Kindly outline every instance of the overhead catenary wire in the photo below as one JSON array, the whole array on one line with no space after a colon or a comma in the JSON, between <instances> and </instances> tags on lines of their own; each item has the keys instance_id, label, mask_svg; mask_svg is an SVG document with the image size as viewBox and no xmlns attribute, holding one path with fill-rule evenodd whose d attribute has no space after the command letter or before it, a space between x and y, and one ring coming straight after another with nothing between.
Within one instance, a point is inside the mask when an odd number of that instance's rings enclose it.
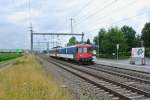
<instances>
[{"instance_id":1,"label":"overhead catenary wire","mask_svg":"<svg viewBox=\"0 0 150 100\"><path fill-rule=\"evenodd\" d=\"M122 6L117 9L115 9L112 12L114 12L113 14L118 13L120 11L121 8L126 8L127 5L129 6L130 5L131 6L132 5L133 6L133 4L135 4L135 3L137 0L133 0L133 1L126 4L123 7ZM109 15L105 15L97 19L101 19L102 21L101 20L99 24L101 24L102 22L104 22L104 19L109 18ZM90 25L89 23L88 25ZM119 9L119 11L118 10ZM98 21L97 21L98 22ZM97 24L98 24L98 23Z\"/></svg>"},{"instance_id":2,"label":"overhead catenary wire","mask_svg":"<svg viewBox=\"0 0 150 100\"><path fill-rule=\"evenodd\" d=\"M93 16L93 14L97 13L98 11L102 11L107 8L108 5L110 7L110 5L114 3L114 1L118 1L118 0L114 0L111 2L107 4L103 7L101 9L86 17L84 20L87 20L88 19L88 17ZM90 1L85 6L84 5L80 12L78 13L78 16L86 8L88 7L88 5L90 5L92 0ZM80 24L77 22L74 24L77 26ZM105 1L104 3L106 3ZM73 16L76 17L76 16ZM87 18L87 19L86 18ZM83 21L83 20L82 20ZM80 21L81 22L81 21ZM81 23L80 23L81 24Z\"/></svg>"},{"instance_id":3,"label":"overhead catenary wire","mask_svg":"<svg viewBox=\"0 0 150 100\"><path fill-rule=\"evenodd\" d=\"M122 6L118 8L111 11L112 13L113 11L113 14L119 13L120 9L121 11L123 7L123 9L127 7L125 6L129 6L130 4L130 6L134 4L136 4L134 3L138 0L133 0L133 1L126 4L122 7ZM105 19L109 17L109 15L104 15L102 16L101 16L97 19L102 19L100 20ZM81 25L83 23L80 23L77 25ZM108 14L110 14L109 12ZM119 9L119 10L118 11L118 9Z\"/></svg>"},{"instance_id":4,"label":"overhead catenary wire","mask_svg":"<svg viewBox=\"0 0 150 100\"><path fill-rule=\"evenodd\" d=\"M74 20L75 16L76 18L81 16L78 15L85 10L84 9L88 7L93 1L91 0L89 0L81 9L78 13L79 14L77 14L72 17ZM101 9L95 12L94 14L97 13L97 12L102 10L102 11L107 8L107 6L111 7L109 6L117 1L119 0L113 0L113 1L107 4ZM76 27L78 23L79 25L78 21L75 23L73 24L76 24ZM93 16L93 14L88 16L87 17L87 18L91 16ZM83 19L86 20L88 19ZM81 21L80 20L80 22L81 22Z\"/></svg>"},{"instance_id":5,"label":"overhead catenary wire","mask_svg":"<svg viewBox=\"0 0 150 100\"><path fill-rule=\"evenodd\" d=\"M83 12L85 8L87 8L92 2L93 4L93 0L89 0L85 5L84 4L82 8L79 8L81 9L77 12L79 13L74 14L73 17L74 18L80 15L81 13L82 12Z\"/></svg>"},{"instance_id":6,"label":"overhead catenary wire","mask_svg":"<svg viewBox=\"0 0 150 100\"><path fill-rule=\"evenodd\" d=\"M147 11L133 16L131 16L127 18L123 18L123 19L110 23L113 24L120 23L120 22L131 19L136 17L141 16L145 14L150 13L150 10ZM92 32L100 29L100 25L99 27L89 30L85 31L86 32Z\"/></svg>"},{"instance_id":7,"label":"overhead catenary wire","mask_svg":"<svg viewBox=\"0 0 150 100\"><path fill-rule=\"evenodd\" d=\"M83 18L82 21L88 20L90 18L94 16L99 12L99 13L104 11L105 9L110 7L119 0L114 0L105 5L100 9L89 15L85 17L81 17ZM77 24L79 24L78 22ZM80 20L80 22L81 22L81 21Z\"/></svg>"},{"instance_id":8,"label":"overhead catenary wire","mask_svg":"<svg viewBox=\"0 0 150 100\"><path fill-rule=\"evenodd\" d=\"M106 21L103 19L109 18L109 15L105 15L103 16L100 18L98 18L102 20L98 23L95 24L101 24L101 23ZM125 7L128 5L132 6L131 5L133 6L133 3L134 5L137 0L132 0L134 1L130 2L123 6L123 8L127 8ZM112 14L115 14L119 12L117 9L115 9L111 12L115 12ZM122 7L122 6L118 8L119 9L121 9ZM88 25L90 25L89 23ZM95 29L95 28L94 27L94 29Z\"/></svg>"}]
</instances>

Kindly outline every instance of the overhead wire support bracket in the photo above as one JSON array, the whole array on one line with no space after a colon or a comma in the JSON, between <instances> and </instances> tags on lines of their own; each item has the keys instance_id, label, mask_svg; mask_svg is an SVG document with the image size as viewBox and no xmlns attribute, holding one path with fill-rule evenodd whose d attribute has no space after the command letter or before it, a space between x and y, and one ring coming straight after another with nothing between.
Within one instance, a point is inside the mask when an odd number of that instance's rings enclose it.
<instances>
[{"instance_id":1,"label":"overhead wire support bracket","mask_svg":"<svg viewBox=\"0 0 150 100\"><path fill-rule=\"evenodd\" d=\"M64 35L70 35L74 36L75 35L82 36L82 40L83 42L84 33L80 34L70 33L34 33L31 27L31 51L33 51L33 46L34 40L33 36L36 35L54 35L52 36L57 35L55 36Z\"/></svg>"},{"instance_id":2,"label":"overhead wire support bracket","mask_svg":"<svg viewBox=\"0 0 150 100\"><path fill-rule=\"evenodd\" d=\"M84 36L83 32L82 34L69 33L33 33L33 35L81 35L82 36L83 35Z\"/></svg>"}]
</instances>

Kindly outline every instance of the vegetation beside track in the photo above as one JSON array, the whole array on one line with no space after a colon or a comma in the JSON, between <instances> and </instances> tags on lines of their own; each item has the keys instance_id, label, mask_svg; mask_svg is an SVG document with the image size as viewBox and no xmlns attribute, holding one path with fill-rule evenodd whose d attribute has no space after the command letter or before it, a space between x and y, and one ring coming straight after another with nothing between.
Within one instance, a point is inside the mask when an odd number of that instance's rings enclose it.
<instances>
[{"instance_id":1,"label":"vegetation beside track","mask_svg":"<svg viewBox=\"0 0 150 100\"><path fill-rule=\"evenodd\" d=\"M22 53L0 53L0 62L9 60L17 58L17 57L21 57L22 55Z\"/></svg>"},{"instance_id":2,"label":"vegetation beside track","mask_svg":"<svg viewBox=\"0 0 150 100\"><path fill-rule=\"evenodd\" d=\"M40 65L35 59L32 55L26 55L16 60L16 62L12 65L8 67L7 65L6 68L0 71L0 100L70 100L69 93L65 90L59 87L60 86L56 84L50 76L47 76L44 71Z\"/></svg>"}]
</instances>

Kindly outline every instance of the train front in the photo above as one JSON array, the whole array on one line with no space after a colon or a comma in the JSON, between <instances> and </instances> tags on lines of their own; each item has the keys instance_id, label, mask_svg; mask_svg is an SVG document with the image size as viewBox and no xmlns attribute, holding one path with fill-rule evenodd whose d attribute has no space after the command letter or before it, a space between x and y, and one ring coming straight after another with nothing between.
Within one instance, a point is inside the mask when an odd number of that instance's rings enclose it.
<instances>
[{"instance_id":1,"label":"train front","mask_svg":"<svg viewBox=\"0 0 150 100\"><path fill-rule=\"evenodd\" d=\"M88 44L79 44L81 45L77 45L77 50L76 57L76 61L78 61L78 62L86 64L87 62L87 64L90 63L94 63L95 61L95 54L93 52L93 46Z\"/></svg>"}]
</instances>

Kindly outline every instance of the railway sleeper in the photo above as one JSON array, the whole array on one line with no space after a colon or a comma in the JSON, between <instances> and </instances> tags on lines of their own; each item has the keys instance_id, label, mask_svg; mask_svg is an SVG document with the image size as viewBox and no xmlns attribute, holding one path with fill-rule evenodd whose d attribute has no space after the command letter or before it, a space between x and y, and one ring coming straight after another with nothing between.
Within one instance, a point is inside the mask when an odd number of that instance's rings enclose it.
<instances>
[{"instance_id":1,"label":"railway sleeper","mask_svg":"<svg viewBox=\"0 0 150 100\"><path fill-rule=\"evenodd\" d=\"M118 97L113 97L112 100L120 100L120 98Z\"/></svg>"},{"instance_id":2,"label":"railway sleeper","mask_svg":"<svg viewBox=\"0 0 150 100\"><path fill-rule=\"evenodd\" d=\"M150 98L144 98L146 99L142 99L145 100L150 100Z\"/></svg>"},{"instance_id":3,"label":"railway sleeper","mask_svg":"<svg viewBox=\"0 0 150 100\"><path fill-rule=\"evenodd\" d=\"M114 89L117 91L122 91L126 90L121 88L119 89Z\"/></svg>"},{"instance_id":4,"label":"railway sleeper","mask_svg":"<svg viewBox=\"0 0 150 100\"><path fill-rule=\"evenodd\" d=\"M137 95L137 93L124 93L125 96L133 96Z\"/></svg>"},{"instance_id":5,"label":"railway sleeper","mask_svg":"<svg viewBox=\"0 0 150 100\"><path fill-rule=\"evenodd\" d=\"M120 98L118 97L113 97L112 100L120 100Z\"/></svg>"},{"instance_id":6,"label":"railway sleeper","mask_svg":"<svg viewBox=\"0 0 150 100\"><path fill-rule=\"evenodd\" d=\"M127 90L123 91L117 92L123 94L130 93L132 91L130 90Z\"/></svg>"},{"instance_id":7,"label":"railway sleeper","mask_svg":"<svg viewBox=\"0 0 150 100\"><path fill-rule=\"evenodd\" d=\"M137 100L141 100L145 98L144 95L135 95L137 96L133 96L129 97L129 98Z\"/></svg>"}]
</instances>

